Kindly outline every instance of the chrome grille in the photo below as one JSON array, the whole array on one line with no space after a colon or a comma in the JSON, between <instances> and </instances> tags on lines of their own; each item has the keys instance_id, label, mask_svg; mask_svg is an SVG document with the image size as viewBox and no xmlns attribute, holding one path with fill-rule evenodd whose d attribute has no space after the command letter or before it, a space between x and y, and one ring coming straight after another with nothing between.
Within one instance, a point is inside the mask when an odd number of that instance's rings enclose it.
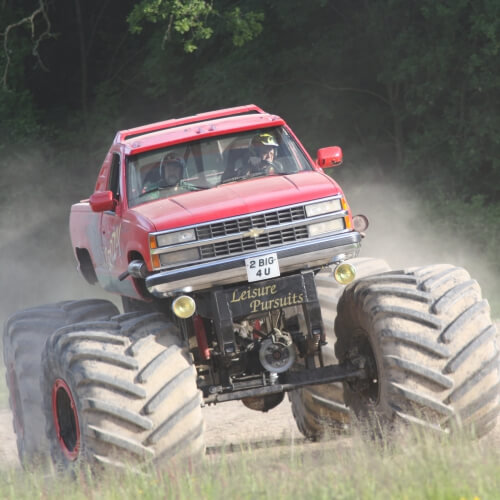
<instances>
[{"instance_id":1,"label":"chrome grille","mask_svg":"<svg viewBox=\"0 0 500 500\"><path fill-rule=\"evenodd\" d=\"M247 237L243 238L236 238L231 240L203 245L200 248L200 254L202 259L238 254L259 249L275 246L308 238L308 233L307 226L300 226L283 229L280 229L261 235L256 238Z\"/></svg>"},{"instance_id":2,"label":"chrome grille","mask_svg":"<svg viewBox=\"0 0 500 500\"><path fill-rule=\"evenodd\" d=\"M343 219L347 214L347 210L340 210L340 201L338 210L323 214L306 216L306 206L310 203L285 207L237 217L233 217L195 226L188 226L184 229L195 230L196 240L191 240L184 243L160 246L151 250L152 255L172 254L173 262L166 256L160 260L161 268L170 268L228 257L237 257L254 252L277 251L281 248L299 242L303 242L311 237L311 226L317 224L335 219L341 219L341 224L334 224L335 230L330 225L331 233L344 231L345 227ZM165 233L152 233L156 236ZM195 252L198 258L193 260ZM327 234L320 231L318 235Z\"/></svg>"},{"instance_id":3,"label":"chrome grille","mask_svg":"<svg viewBox=\"0 0 500 500\"><path fill-rule=\"evenodd\" d=\"M267 227L306 219L305 209L304 206L295 206L287 208L255 215L238 218L197 227L196 230L198 240L203 240L235 234L248 231L252 228L267 228ZM256 248L260 248L267 245L263 245ZM288 242L294 240L284 240ZM246 248L240 251L246 251ZM275 231L280 233L283 231ZM255 249L254 247L248 249Z\"/></svg>"}]
</instances>

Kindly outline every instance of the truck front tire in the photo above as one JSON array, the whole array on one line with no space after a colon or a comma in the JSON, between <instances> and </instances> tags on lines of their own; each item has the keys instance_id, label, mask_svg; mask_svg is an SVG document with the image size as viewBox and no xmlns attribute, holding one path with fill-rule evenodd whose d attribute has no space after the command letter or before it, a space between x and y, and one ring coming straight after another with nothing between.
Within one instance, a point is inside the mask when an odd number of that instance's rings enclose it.
<instances>
[{"instance_id":1,"label":"truck front tire","mask_svg":"<svg viewBox=\"0 0 500 500\"><path fill-rule=\"evenodd\" d=\"M305 437L314 440L320 439L330 434L338 434L346 431L350 422L350 413L344 402L342 383L331 383L297 389L289 393L293 415L300 431ZM336 282L331 272L323 271L316 276L316 283L319 301L320 301L327 343L322 349L324 365L337 364L334 348L336 339L334 329L334 325L337 309L337 303L345 287ZM384 260L372 258L357 258L348 261L356 267L356 279L388 271L390 268Z\"/></svg>"},{"instance_id":2,"label":"truck front tire","mask_svg":"<svg viewBox=\"0 0 500 500\"><path fill-rule=\"evenodd\" d=\"M347 287L339 302L335 328L338 339L335 348L338 360L356 362L363 358L369 375L367 379L344 383L344 400L361 421L370 423L373 431L377 429L391 430L402 424L411 424L446 432L456 427L470 429L479 437L489 432L494 426L500 410L500 371L498 341L495 328L492 324L487 301L482 299L480 287L464 269L446 265L437 265L394 272L363 279Z\"/></svg>"},{"instance_id":3,"label":"truck front tire","mask_svg":"<svg viewBox=\"0 0 500 500\"><path fill-rule=\"evenodd\" d=\"M62 326L90 319L108 318L119 313L117 309L109 300L90 300L68 301L23 310L10 317L5 326L3 341L4 358L10 405L13 415L13 424L16 435L18 452L21 463L25 465L36 462L43 462L47 457L49 448L45 436L45 418L42 409L42 397L40 391L41 357L46 340L56 330Z\"/></svg>"},{"instance_id":4,"label":"truck front tire","mask_svg":"<svg viewBox=\"0 0 500 500\"><path fill-rule=\"evenodd\" d=\"M84 461L94 467L101 465L120 467L150 462L159 463L182 456L200 456L204 449L204 425L201 409L201 394L196 385L196 373L188 352L184 349L175 326L158 313L130 313L119 316L108 322L82 324L60 329L47 342L44 354L44 375L43 382L44 408L47 424L47 438L51 445L52 461L64 468L70 468Z\"/></svg>"}]
</instances>

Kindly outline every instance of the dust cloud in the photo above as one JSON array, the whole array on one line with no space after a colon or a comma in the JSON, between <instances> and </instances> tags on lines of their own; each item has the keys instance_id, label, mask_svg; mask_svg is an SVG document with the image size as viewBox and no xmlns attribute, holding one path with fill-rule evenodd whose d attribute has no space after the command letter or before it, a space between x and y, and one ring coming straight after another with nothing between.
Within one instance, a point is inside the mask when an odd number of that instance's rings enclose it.
<instances>
[{"instance_id":1,"label":"dust cloud","mask_svg":"<svg viewBox=\"0 0 500 500\"><path fill-rule=\"evenodd\" d=\"M483 294L491 303L496 305L496 314L500 316L498 305L500 300L499 277L482 257L480 247L473 241L468 240L466 228L459 234L454 234L440 214L430 214L423 209L424 195L419 191L403 185L379 180L367 181L352 178L352 173L343 182L339 179L354 214L363 214L367 216L370 224L363 241L360 256L384 258L395 270L416 266L447 263L463 267L478 281L483 290Z\"/></svg>"},{"instance_id":2,"label":"dust cloud","mask_svg":"<svg viewBox=\"0 0 500 500\"><path fill-rule=\"evenodd\" d=\"M31 153L20 156L7 177L9 184L1 186L3 195L0 204L2 211L2 221L0 227L0 282L1 286L0 317L3 324L9 316L20 309L65 300L107 296L96 286L90 286L78 274L70 242L68 224L71 204L90 195L98 172L99 163L92 167L94 180L90 182L90 176L74 174L70 179L71 168L60 169L49 168L42 155L37 153Z\"/></svg>"}]
</instances>

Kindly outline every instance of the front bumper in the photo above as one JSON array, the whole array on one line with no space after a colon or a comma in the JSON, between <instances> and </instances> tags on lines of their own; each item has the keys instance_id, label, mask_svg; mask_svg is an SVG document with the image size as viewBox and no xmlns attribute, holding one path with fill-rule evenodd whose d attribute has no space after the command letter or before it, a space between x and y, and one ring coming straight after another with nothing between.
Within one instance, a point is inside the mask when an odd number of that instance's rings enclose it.
<instances>
[{"instance_id":1,"label":"front bumper","mask_svg":"<svg viewBox=\"0 0 500 500\"><path fill-rule=\"evenodd\" d=\"M245 259L259 257L271 253L276 253L279 259L280 271L283 274L296 271L316 268L355 257L359 254L361 235L357 232L348 232L299 242L278 247L207 262L156 273L147 277L145 281L149 292L158 297L166 297L178 292L189 292L212 288L213 286L247 281Z\"/></svg>"}]
</instances>

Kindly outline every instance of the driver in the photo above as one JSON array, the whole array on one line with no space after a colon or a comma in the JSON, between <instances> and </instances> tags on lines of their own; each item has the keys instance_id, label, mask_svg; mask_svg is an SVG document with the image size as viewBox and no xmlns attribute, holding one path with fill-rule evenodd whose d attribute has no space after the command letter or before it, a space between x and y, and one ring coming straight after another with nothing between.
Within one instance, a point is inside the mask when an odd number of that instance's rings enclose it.
<instances>
[{"instance_id":1,"label":"driver","mask_svg":"<svg viewBox=\"0 0 500 500\"><path fill-rule=\"evenodd\" d=\"M184 160L180 157L173 153L169 153L163 157L159 167L157 167L147 174L143 186L142 193L147 193L160 188L175 187L179 185L184 173Z\"/></svg>"},{"instance_id":2,"label":"driver","mask_svg":"<svg viewBox=\"0 0 500 500\"><path fill-rule=\"evenodd\" d=\"M280 170L275 161L278 144L273 135L268 133L259 133L252 138L251 144L249 150L249 156L245 165L243 165L237 175L246 176L250 176L263 173L264 174L273 174Z\"/></svg>"},{"instance_id":3,"label":"driver","mask_svg":"<svg viewBox=\"0 0 500 500\"><path fill-rule=\"evenodd\" d=\"M172 153L170 153L164 157L160 166L160 187L173 187L178 185L180 181L183 177L184 167L184 160L178 156Z\"/></svg>"}]
</instances>

